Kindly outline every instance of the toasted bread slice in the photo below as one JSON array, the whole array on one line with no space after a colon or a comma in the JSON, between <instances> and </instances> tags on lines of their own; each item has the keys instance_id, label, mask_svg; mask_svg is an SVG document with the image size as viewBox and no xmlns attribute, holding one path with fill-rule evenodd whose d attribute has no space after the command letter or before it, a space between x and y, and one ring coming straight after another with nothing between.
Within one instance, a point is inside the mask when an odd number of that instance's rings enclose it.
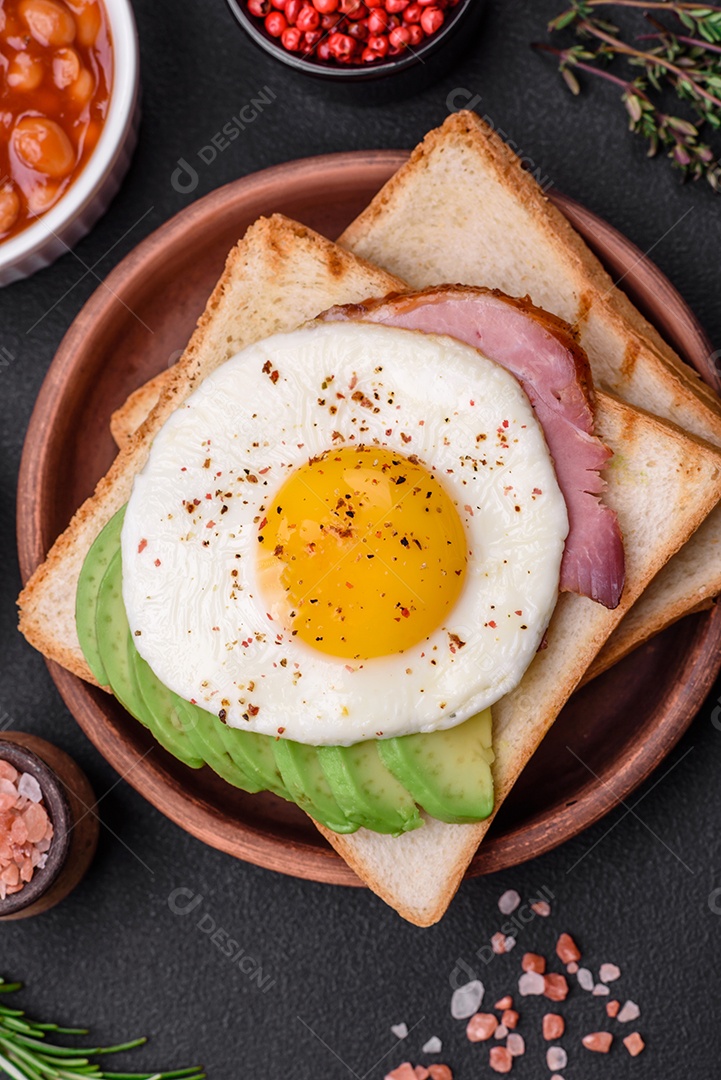
<instances>
[{"instance_id":1,"label":"toasted bread slice","mask_svg":"<svg viewBox=\"0 0 721 1080\"><path fill-rule=\"evenodd\" d=\"M682 548L651 583L611 636L584 676L584 682L589 681L626 656L637 646L690 612L689 603L697 601L691 611L700 611L712 607L716 592L712 568L721 564L721 505L713 510L696 532L691 541Z\"/></svg>"},{"instance_id":2,"label":"toasted bread slice","mask_svg":"<svg viewBox=\"0 0 721 1080\"><path fill-rule=\"evenodd\" d=\"M118 409L111 415L110 426L111 434L118 448L122 448L148 417L159 400L164 387L169 383L172 377L172 368L164 369L151 379L134 391Z\"/></svg>"},{"instance_id":3,"label":"toasted bread slice","mask_svg":"<svg viewBox=\"0 0 721 1080\"><path fill-rule=\"evenodd\" d=\"M224 273L188 346L152 413L122 451L92 497L88 499L21 594L21 628L31 642L49 656L87 679L90 675L79 648L74 620L75 592L79 571L91 542L115 510L128 499L134 476L145 462L155 431L203 378L242 346L279 330L291 328L327 306L402 288L403 283L345 252L300 226L277 217L257 223L230 255ZM554 616L548 650L538 656L515 692L495 707L497 807L503 801L521 769L622 614L666 560L682 544L721 495L721 454L703 442L606 394L600 394L598 418L599 433L616 452L609 472L608 502L617 510L625 538L628 583L622 605L613 612L582 598L564 594ZM418 832L418 839L391 839L364 831L348 838L329 837L336 848L383 899L420 926L436 921L448 904L486 826L448 826L434 821Z\"/></svg>"},{"instance_id":4,"label":"toasted bread slice","mask_svg":"<svg viewBox=\"0 0 721 1080\"><path fill-rule=\"evenodd\" d=\"M228 256L225 269L181 358L162 382L162 392L151 413L126 441L106 477L100 480L93 496L86 501L26 585L20 597L20 629L29 642L50 658L89 682L94 680L80 649L75 623L75 598L79 574L89 546L110 518L129 498L134 476L144 465L154 434L173 410L206 375L245 346L279 331L290 330L333 304L361 301L370 295L384 295L403 286L396 278L360 260L304 227L278 215L257 221Z\"/></svg>"}]
</instances>

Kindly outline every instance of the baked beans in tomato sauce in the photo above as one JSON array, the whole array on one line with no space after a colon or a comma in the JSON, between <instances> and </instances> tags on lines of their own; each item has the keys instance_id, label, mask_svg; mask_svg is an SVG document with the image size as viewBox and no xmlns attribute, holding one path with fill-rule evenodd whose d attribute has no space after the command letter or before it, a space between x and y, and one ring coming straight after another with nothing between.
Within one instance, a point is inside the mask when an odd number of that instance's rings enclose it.
<instances>
[{"instance_id":1,"label":"baked beans in tomato sauce","mask_svg":"<svg viewBox=\"0 0 721 1080\"><path fill-rule=\"evenodd\" d=\"M97 144L108 111L112 82L112 50L107 16L100 0L0 0L0 242L18 233L54 205L82 171Z\"/></svg>"}]
</instances>

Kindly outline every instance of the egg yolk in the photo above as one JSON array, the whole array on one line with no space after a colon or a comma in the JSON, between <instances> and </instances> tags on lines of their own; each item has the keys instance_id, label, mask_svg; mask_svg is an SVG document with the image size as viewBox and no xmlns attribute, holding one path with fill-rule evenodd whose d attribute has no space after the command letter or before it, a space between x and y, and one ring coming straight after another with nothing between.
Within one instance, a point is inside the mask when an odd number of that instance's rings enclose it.
<instances>
[{"instance_id":1,"label":"egg yolk","mask_svg":"<svg viewBox=\"0 0 721 1080\"><path fill-rule=\"evenodd\" d=\"M285 481L259 525L258 545L261 588L270 614L300 639L324 653L343 658L365 659L403 652L434 633L461 594L467 565L467 547L464 528L453 503L437 478L416 460L383 448L359 447L330 451L296 469Z\"/></svg>"}]
</instances>

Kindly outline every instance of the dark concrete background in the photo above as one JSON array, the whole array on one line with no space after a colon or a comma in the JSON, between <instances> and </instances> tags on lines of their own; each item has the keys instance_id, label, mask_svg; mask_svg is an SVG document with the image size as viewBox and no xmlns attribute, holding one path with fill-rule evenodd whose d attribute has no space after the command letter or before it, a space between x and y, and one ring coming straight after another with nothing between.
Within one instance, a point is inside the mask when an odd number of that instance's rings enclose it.
<instances>
[{"instance_id":1,"label":"dark concrete background","mask_svg":"<svg viewBox=\"0 0 721 1080\"><path fill-rule=\"evenodd\" d=\"M718 821L720 817L718 685L688 734L659 772L633 797L644 799L632 814L622 808L564 847L510 872L465 884L442 924L425 932L406 925L368 893L300 882L236 862L182 833L117 777L85 738L61 702L41 658L16 634L14 602L19 585L14 536L15 487L22 443L35 396L61 337L95 284L71 254L35 278L0 292L0 344L17 358L1 372L0 527L4 552L0 614L4 660L0 684L0 711L6 724L44 735L72 754L86 770L100 796L104 824L98 857L78 892L49 915L2 927L2 973L28 981L21 1001L38 1016L91 1025L97 1039L112 1040L148 1032L153 1045L127 1061L129 1067L205 1062L212 1077L383 1077L385 1064L414 1059L430 1034L439 1034L459 1080L488 1074L486 1048L469 1045L449 1015L450 980L459 958L479 968L492 1002L516 982L519 952L479 965L472 954L500 924L496 897L509 886L527 896L542 886L554 892L553 917L522 930L518 947L549 951L560 929L575 934L591 964L614 959L624 968L619 993L640 1003L647 1052L633 1062L618 1043L609 1059L580 1050L579 1034L602 1027L603 1003L577 991L568 1002L568 1077L709 1078L718 1075L721 905ZM231 179L294 157L345 149L410 146L446 116L448 92L461 87L557 186L619 227L658 263L685 296L717 345L721 343L718 285L721 262L721 204L704 185L682 187L665 163L646 160L642 145L628 134L612 89L594 85L578 100L567 94L550 63L527 48L561 6L556 0L487 1L483 25L465 60L440 83L411 99L381 107L339 104L329 89L313 87L257 52L236 28L221 0L136 0L142 52L144 119L138 153L123 189L106 217L77 249L85 262L105 274L143 237L190 201ZM278 100L205 170L192 197L175 192L169 181L179 157L190 157L246 102L267 84ZM272 983L264 992L214 946L197 923L205 916L258 959ZM539 1031L541 1003L527 1002L521 1027L530 1052L513 1067L517 1077L547 1076ZM179 887L203 898L191 916L172 913L167 897ZM396 1046L388 1026L403 1020L413 1029L405 1046ZM32 334L26 331L54 304Z\"/></svg>"}]
</instances>

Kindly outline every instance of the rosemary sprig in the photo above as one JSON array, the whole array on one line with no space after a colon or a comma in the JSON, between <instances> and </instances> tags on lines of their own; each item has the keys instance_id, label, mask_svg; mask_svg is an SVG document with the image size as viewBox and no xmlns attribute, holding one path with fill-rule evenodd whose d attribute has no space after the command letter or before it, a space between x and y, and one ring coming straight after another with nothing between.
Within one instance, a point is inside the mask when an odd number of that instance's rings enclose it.
<instances>
[{"instance_id":1,"label":"rosemary sprig","mask_svg":"<svg viewBox=\"0 0 721 1080\"><path fill-rule=\"evenodd\" d=\"M631 130L646 138L649 156L654 156L661 148L685 179L705 178L714 191L721 191L721 162L709 143L707 134L721 130L721 6L666 0L571 0L571 6L550 22L548 30L557 31L572 28L582 43L560 48L541 43L533 47L557 56L561 76L574 94L580 93L580 84L574 70L601 78L619 88ZM605 18L600 8L641 9L656 32L636 36L633 42L624 39L620 29ZM670 113L662 106L664 93L669 92L691 110L691 117ZM623 61L642 72L634 79L623 78L609 67ZM652 10L666 12L676 20L677 26L672 28L651 15ZM648 47L639 47L644 42L652 42Z\"/></svg>"},{"instance_id":2,"label":"rosemary sprig","mask_svg":"<svg viewBox=\"0 0 721 1080\"><path fill-rule=\"evenodd\" d=\"M76 1048L46 1042L46 1034L65 1036L88 1035L87 1029L65 1028L53 1023L42 1023L28 1019L23 1011L0 1005L0 1072L16 1080L74 1080L79 1077L95 1080L205 1080L205 1073L198 1067L151 1073L130 1073L108 1072L89 1059L133 1049L144 1044L147 1039L141 1038L108 1047ZM21 984L0 979L0 993L13 993L21 989Z\"/></svg>"}]
</instances>

